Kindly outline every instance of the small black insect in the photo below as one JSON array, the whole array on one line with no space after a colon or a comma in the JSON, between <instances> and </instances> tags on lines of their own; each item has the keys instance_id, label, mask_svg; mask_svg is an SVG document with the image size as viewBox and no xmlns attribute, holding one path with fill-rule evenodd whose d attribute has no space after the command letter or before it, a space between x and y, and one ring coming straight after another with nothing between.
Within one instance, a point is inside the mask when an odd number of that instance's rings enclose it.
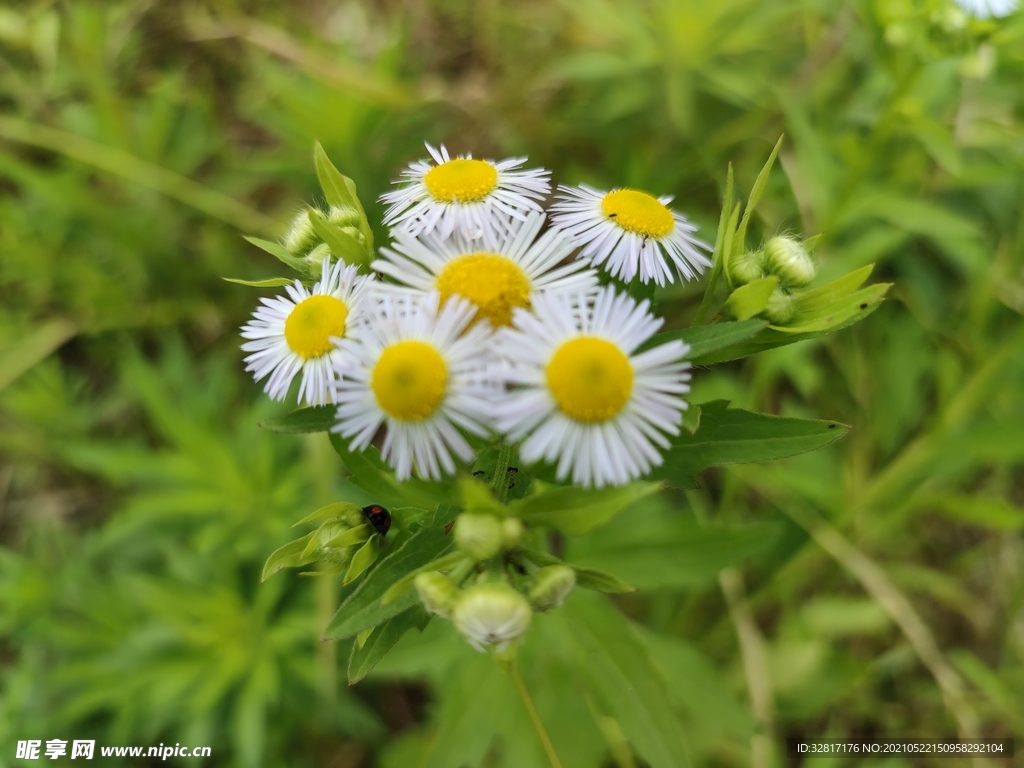
<instances>
[{"instance_id":1,"label":"small black insect","mask_svg":"<svg viewBox=\"0 0 1024 768\"><path fill-rule=\"evenodd\" d=\"M379 505L374 504L364 507L362 511L364 515L370 523L382 537L387 534L391 526L391 515L387 509Z\"/></svg>"}]
</instances>

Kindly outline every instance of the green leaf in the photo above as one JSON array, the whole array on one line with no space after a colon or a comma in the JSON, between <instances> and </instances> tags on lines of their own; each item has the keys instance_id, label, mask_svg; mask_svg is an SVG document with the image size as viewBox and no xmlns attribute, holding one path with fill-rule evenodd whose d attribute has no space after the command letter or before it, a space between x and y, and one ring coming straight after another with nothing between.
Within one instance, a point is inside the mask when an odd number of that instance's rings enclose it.
<instances>
[{"instance_id":1,"label":"green leaf","mask_svg":"<svg viewBox=\"0 0 1024 768\"><path fill-rule=\"evenodd\" d=\"M836 422L781 417L728 408L728 401L713 401L701 405L700 427L694 435L684 430L672 440L671 448L665 453L663 465L651 472L651 478L663 480L671 486L685 489L696 487L696 475L708 467L728 464L761 462L793 456L823 447L845 435L849 428Z\"/></svg>"},{"instance_id":2,"label":"green leaf","mask_svg":"<svg viewBox=\"0 0 1024 768\"><path fill-rule=\"evenodd\" d=\"M445 535L444 526L454 518L456 513L453 508L445 506L437 509L392 552L384 556L361 583L343 601L323 634L326 639L342 639L378 625L415 604L418 597L413 590L386 604L381 604L381 598L394 583L412 571L443 555L454 546L453 537Z\"/></svg>"},{"instance_id":3,"label":"green leaf","mask_svg":"<svg viewBox=\"0 0 1024 768\"><path fill-rule=\"evenodd\" d=\"M725 193L718 226L712 257L712 269L702 301L693 321L693 325L701 325L710 307L718 281L725 265L723 257L725 243L726 231L730 224L730 213L733 207L734 183L734 175L731 162L728 167Z\"/></svg>"},{"instance_id":4,"label":"green leaf","mask_svg":"<svg viewBox=\"0 0 1024 768\"><path fill-rule=\"evenodd\" d=\"M358 196L356 186L352 179L340 173L330 160L319 141L316 141L314 151L314 159L317 175L329 205L337 207L355 209L360 216L360 230L364 237L366 253L372 258L373 250L373 234L364 209Z\"/></svg>"},{"instance_id":5,"label":"green leaf","mask_svg":"<svg viewBox=\"0 0 1024 768\"><path fill-rule=\"evenodd\" d=\"M372 537L376 539L375 530L368 524L363 524L355 527L350 528L335 536L324 544L325 547L334 548L340 548L357 545L367 541ZM356 561L354 556L352 563Z\"/></svg>"},{"instance_id":6,"label":"green leaf","mask_svg":"<svg viewBox=\"0 0 1024 768\"><path fill-rule=\"evenodd\" d=\"M342 260L348 264L367 269L371 260L371 256L363 243L328 220L322 212L315 209L309 209L309 220L315 232L328 246L333 256Z\"/></svg>"},{"instance_id":7,"label":"green leaf","mask_svg":"<svg viewBox=\"0 0 1024 768\"><path fill-rule=\"evenodd\" d=\"M638 481L624 486L599 489L587 489L576 487L547 487L509 505L509 512L531 524L552 526L568 536L579 536L605 523L630 505L660 490L661 484Z\"/></svg>"},{"instance_id":8,"label":"green leaf","mask_svg":"<svg viewBox=\"0 0 1024 768\"><path fill-rule=\"evenodd\" d=\"M344 518L347 520L362 519L362 510L358 505L348 502L342 501L329 504L319 508L296 523L291 527L296 527L302 524L309 523L324 518Z\"/></svg>"},{"instance_id":9,"label":"green leaf","mask_svg":"<svg viewBox=\"0 0 1024 768\"><path fill-rule=\"evenodd\" d=\"M548 614L554 629L552 641L565 647L579 674L597 696L600 707L616 719L638 755L654 768L684 768L689 765L687 746L683 739L683 725L679 720L663 679L643 646L632 632L630 622L603 599L578 590L569 597L562 610Z\"/></svg>"},{"instance_id":10,"label":"green leaf","mask_svg":"<svg viewBox=\"0 0 1024 768\"><path fill-rule=\"evenodd\" d=\"M302 556L306 547L316 532L312 532L279 548L269 556L262 571L261 582L266 580L275 573L285 567L297 567L310 562Z\"/></svg>"},{"instance_id":11,"label":"green leaf","mask_svg":"<svg viewBox=\"0 0 1024 768\"><path fill-rule=\"evenodd\" d=\"M582 588L605 593L627 593L636 591L636 587L609 573L598 569L570 564L576 573L577 585Z\"/></svg>"},{"instance_id":12,"label":"green leaf","mask_svg":"<svg viewBox=\"0 0 1024 768\"><path fill-rule=\"evenodd\" d=\"M291 278L278 277L254 281L234 278L223 277L222 280L232 283L251 287L262 288L266 288L279 287L292 284L295 280Z\"/></svg>"},{"instance_id":13,"label":"green leaf","mask_svg":"<svg viewBox=\"0 0 1024 768\"><path fill-rule=\"evenodd\" d=\"M748 202L733 243L733 253L742 253L746 247L746 235L750 219L766 187L772 169L783 142L785 136L780 136L769 157L756 178L749 197ZM745 318L737 316L741 319Z\"/></svg>"},{"instance_id":14,"label":"green leaf","mask_svg":"<svg viewBox=\"0 0 1024 768\"><path fill-rule=\"evenodd\" d=\"M346 585L354 581L361 575L374 563L377 558L379 553L380 539L378 536L371 536L359 550L354 555L343 581Z\"/></svg>"},{"instance_id":15,"label":"green leaf","mask_svg":"<svg viewBox=\"0 0 1024 768\"><path fill-rule=\"evenodd\" d=\"M17 341L0 351L0 392L20 376L54 352L80 331L78 325L67 319L55 319L38 325L35 331L19 337Z\"/></svg>"},{"instance_id":16,"label":"green leaf","mask_svg":"<svg viewBox=\"0 0 1024 768\"><path fill-rule=\"evenodd\" d=\"M881 283L872 285L834 302L828 306L812 312L806 311L796 314L790 322L783 326L771 325L769 329L787 334L798 334L804 337L832 332L848 326L862 319L875 310L884 298L891 284Z\"/></svg>"},{"instance_id":17,"label":"green leaf","mask_svg":"<svg viewBox=\"0 0 1024 768\"><path fill-rule=\"evenodd\" d=\"M385 505L420 507L450 502L454 495L454 489L451 482L435 482L416 479L399 482L381 458L376 448L370 447L361 452L353 452L348 449L347 440L331 432L330 437L331 444L350 472L352 482L373 496L376 500Z\"/></svg>"},{"instance_id":18,"label":"green leaf","mask_svg":"<svg viewBox=\"0 0 1024 768\"><path fill-rule=\"evenodd\" d=\"M972 496L945 493L943 494L922 494L915 497L912 503L916 510L937 510L948 518L1000 532L1024 530L1024 509L1012 505L999 497L979 495Z\"/></svg>"},{"instance_id":19,"label":"green leaf","mask_svg":"<svg viewBox=\"0 0 1024 768\"><path fill-rule=\"evenodd\" d=\"M447 573L464 563L470 562L466 556L460 551L455 551L434 560L412 571L393 583L380 599L383 605L396 599L407 591L413 588L415 577L422 572L435 570Z\"/></svg>"},{"instance_id":20,"label":"green leaf","mask_svg":"<svg viewBox=\"0 0 1024 768\"><path fill-rule=\"evenodd\" d=\"M570 542L566 554L567 561L573 568L599 568L640 589L656 589L690 587L713 583L721 569L763 554L774 548L785 525L774 521L738 526L702 525L693 518L664 503L651 508L639 507L628 516L618 519L607 526Z\"/></svg>"},{"instance_id":21,"label":"green leaf","mask_svg":"<svg viewBox=\"0 0 1024 768\"><path fill-rule=\"evenodd\" d=\"M640 352L671 340L682 340L690 346L687 359L696 359L749 339L767 327L768 322L760 319L748 319L741 321L733 321L669 331L657 334L639 347L637 351Z\"/></svg>"},{"instance_id":22,"label":"green leaf","mask_svg":"<svg viewBox=\"0 0 1024 768\"><path fill-rule=\"evenodd\" d=\"M258 426L270 432L289 434L298 434L328 431L335 423L335 417L336 407L332 405L322 405L302 408L280 417L273 417L260 422Z\"/></svg>"},{"instance_id":23,"label":"green leaf","mask_svg":"<svg viewBox=\"0 0 1024 768\"><path fill-rule=\"evenodd\" d=\"M778 278L772 274L741 286L731 293L725 304L730 313L739 320L746 320L763 311L767 305L768 299L778 283Z\"/></svg>"},{"instance_id":24,"label":"green leaf","mask_svg":"<svg viewBox=\"0 0 1024 768\"><path fill-rule=\"evenodd\" d=\"M301 273L308 275L310 271L309 265L302 259L293 255L289 251L279 244L264 240L259 238L246 236L244 239L251 244L272 255L288 266Z\"/></svg>"},{"instance_id":25,"label":"green leaf","mask_svg":"<svg viewBox=\"0 0 1024 768\"><path fill-rule=\"evenodd\" d=\"M509 510L493 496L489 487L473 477L466 477L458 480L458 487L463 509L470 513L489 514L502 516L507 514Z\"/></svg>"},{"instance_id":26,"label":"green leaf","mask_svg":"<svg viewBox=\"0 0 1024 768\"><path fill-rule=\"evenodd\" d=\"M348 680L351 685L363 679L409 630L415 628L422 631L430 621L430 616L421 606L415 605L375 627L361 646L353 644L348 665Z\"/></svg>"}]
</instances>

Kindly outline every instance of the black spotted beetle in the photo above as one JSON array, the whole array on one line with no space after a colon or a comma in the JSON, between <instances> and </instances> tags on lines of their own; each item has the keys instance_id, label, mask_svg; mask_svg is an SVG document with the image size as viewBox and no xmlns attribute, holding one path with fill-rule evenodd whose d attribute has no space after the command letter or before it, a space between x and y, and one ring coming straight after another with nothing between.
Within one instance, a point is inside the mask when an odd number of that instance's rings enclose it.
<instances>
[{"instance_id":1,"label":"black spotted beetle","mask_svg":"<svg viewBox=\"0 0 1024 768\"><path fill-rule=\"evenodd\" d=\"M382 537L387 534L391 526L391 516L388 510L382 506L376 504L372 504L362 509L363 514Z\"/></svg>"}]
</instances>

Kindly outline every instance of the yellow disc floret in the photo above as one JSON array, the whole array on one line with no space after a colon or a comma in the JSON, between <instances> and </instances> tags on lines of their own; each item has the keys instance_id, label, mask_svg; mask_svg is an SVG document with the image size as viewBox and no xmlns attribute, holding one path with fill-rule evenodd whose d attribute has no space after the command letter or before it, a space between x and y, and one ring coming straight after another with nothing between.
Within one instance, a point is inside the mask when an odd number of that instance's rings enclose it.
<instances>
[{"instance_id":1,"label":"yellow disc floret","mask_svg":"<svg viewBox=\"0 0 1024 768\"><path fill-rule=\"evenodd\" d=\"M481 201L498 185L498 174L495 166L486 161L471 159L454 159L434 167L424 175L424 182L429 192L435 199L451 203L456 202L463 203Z\"/></svg>"},{"instance_id":2,"label":"yellow disc floret","mask_svg":"<svg viewBox=\"0 0 1024 768\"><path fill-rule=\"evenodd\" d=\"M289 348L306 360L322 356L333 349L331 337L344 337L349 310L344 302L332 295L316 294L298 303L288 316L285 322L284 335Z\"/></svg>"},{"instance_id":3,"label":"yellow disc floret","mask_svg":"<svg viewBox=\"0 0 1024 768\"><path fill-rule=\"evenodd\" d=\"M627 231L646 237L661 238L671 233L675 225L671 211L656 198L644 192L631 189L619 189L608 193L602 198L601 207L605 216Z\"/></svg>"},{"instance_id":4,"label":"yellow disc floret","mask_svg":"<svg viewBox=\"0 0 1024 768\"><path fill-rule=\"evenodd\" d=\"M442 303L455 294L468 300L478 308L476 319L486 319L496 326L510 326L514 309L518 307L529 308L529 298L532 286L525 272L512 260L499 254L480 252L456 257L446 264L437 277L435 285L439 292Z\"/></svg>"},{"instance_id":5,"label":"yellow disc floret","mask_svg":"<svg viewBox=\"0 0 1024 768\"><path fill-rule=\"evenodd\" d=\"M392 418L404 421L420 421L432 415L444 398L448 377L447 367L441 354L430 344L418 341L401 341L386 347L372 371L371 386L379 406Z\"/></svg>"},{"instance_id":6,"label":"yellow disc floret","mask_svg":"<svg viewBox=\"0 0 1024 768\"><path fill-rule=\"evenodd\" d=\"M566 342L556 350L546 368L546 376L548 387L556 403L565 414L578 421L589 422L607 421L618 414L629 399L633 384L633 370L628 358L615 344L601 338L582 336Z\"/></svg>"}]
</instances>

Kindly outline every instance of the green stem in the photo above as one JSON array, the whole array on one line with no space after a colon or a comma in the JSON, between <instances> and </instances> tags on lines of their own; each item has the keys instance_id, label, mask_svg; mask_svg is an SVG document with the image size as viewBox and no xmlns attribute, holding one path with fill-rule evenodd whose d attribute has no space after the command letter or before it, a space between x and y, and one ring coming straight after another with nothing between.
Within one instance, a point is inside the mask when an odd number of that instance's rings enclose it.
<instances>
[{"instance_id":1,"label":"green stem","mask_svg":"<svg viewBox=\"0 0 1024 768\"><path fill-rule=\"evenodd\" d=\"M519 673L517 666L514 661L511 666L510 673L514 684L522 699L530 717L552 768L562 768L562 765L531 697Z\"/></svg>"},{"instance_id":2,"label":"green stem","mask_svg":"<svg viewBox=\"0 0 1024 768\"><path fill-rule=\"evenodd\" d=\"M514 450L513 446L502 443L498 448L498 454L495 465L492 485L495 495L499 502L503 503L507 500L509 481L507 476L510 463Z\"/></svg>"}]
</instances>

